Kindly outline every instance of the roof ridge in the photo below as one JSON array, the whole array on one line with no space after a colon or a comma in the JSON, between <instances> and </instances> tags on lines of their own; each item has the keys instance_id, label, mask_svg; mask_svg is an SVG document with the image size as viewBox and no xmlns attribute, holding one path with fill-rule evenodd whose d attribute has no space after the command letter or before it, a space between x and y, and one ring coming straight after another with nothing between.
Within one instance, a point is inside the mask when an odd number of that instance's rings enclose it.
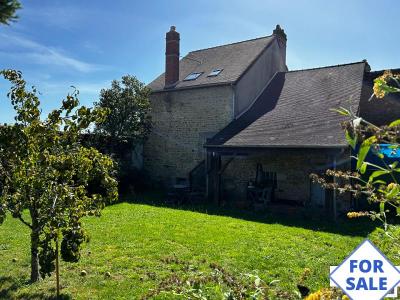
<instances>
[{"instance_id":1,"label":"roof ridge","mask_svg":"<svg viewBox=\"0 0 400 300\"><path fill-rule=\"evenodd\" d=\"M377 74L382 73L386 71L397 72L395 73L400 72L400 68L393 68L391 69L384 69L371 71L368 73L379 73Z\"/></svg>"},{"instance_id":2,"label":"roof ridge","mask_svg":"<svg viewBox=\"0 0 400 300\"><path fill-rule=\"evenodd\" d=\"M367 62L365 59L360 61L355 62L340 64L327 66L319 67L310 68L294 70L290 70L283 73L289 73L298 72L314 70L329 68L339 67L351 65L364 63L368 63Z\"/></svg>"},{"instance_id":3,"label":"roof ridge","mask_svg":"<svg viewBox=\"0 0 400 300\"><path fill-rule=\"evenodd\" d=\"M237 42L233 42L231 43L214 46L206 48L190 51L189 51L187 55L191 54L190 53L202 51L216 48L228 46L243 43L258 40L268 38L275 36L274 34L270 34L272 35L264 36L260 37L246 40Z\"/></svg>"}]
</instances>

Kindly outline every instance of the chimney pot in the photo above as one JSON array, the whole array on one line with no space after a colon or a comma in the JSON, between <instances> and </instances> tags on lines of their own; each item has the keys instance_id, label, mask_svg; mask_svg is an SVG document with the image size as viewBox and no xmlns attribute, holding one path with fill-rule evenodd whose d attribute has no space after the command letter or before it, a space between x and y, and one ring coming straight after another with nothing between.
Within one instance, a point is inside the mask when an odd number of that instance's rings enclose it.
<instances>
[{"instance_id":1,"label":"chimney pot","mask_svg":"<svg viewBox=\"0 0 400 300\"><path fill-rule=\"evenodd\" d=\"M277 24L275 29L273 31L273 35L276 36L281 53L283 61L283 62L286 66L286 54L287 36L286 34L279 24Z\"/></svg>"},{"instance_id":2,"label":"chimney pot","mask_svg":"<svg viewBox=\"0 0 400 300\"><path fill-rule=\"evenodd\" d=\"M275 29L273 30L273 34L281 38L286 42L287 40L287 36L284 31L279 24L277 24Z\"/></svg>"},{"instance_id":3,"label":"chimney pot","mask_svg":"<svg viewBox=\"0 0 400 300\"><path fill-rule=\"evenodd\" d=\"M176 85L179 80L179 71L180 39L180 34L176 30L176 26L171 26L170 31L166 33L166 53L165 76L165 88L172 88Z\"/></svg>"}]
</instances>

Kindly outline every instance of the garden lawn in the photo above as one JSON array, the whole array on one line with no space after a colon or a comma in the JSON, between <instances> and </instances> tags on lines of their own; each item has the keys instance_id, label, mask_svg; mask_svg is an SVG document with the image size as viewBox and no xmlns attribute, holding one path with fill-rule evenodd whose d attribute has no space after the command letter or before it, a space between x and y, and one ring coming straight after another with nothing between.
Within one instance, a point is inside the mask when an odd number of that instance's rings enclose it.
<instances>
[{"instance_id":1,"label":"garden lawn","mask_svg":"<svg viewBox=\"0 0 400 300\"><path fill-rule=\"evenodd\" d=\"M344 224L333 225L329 222L321 223L320 221L280 219L267 214L255 217L250 214L232 217L186 210L132 203L121 203L106 208L100 218L93 217L84 219L85 227L90 236L90 242L84 246L81 259L78 263L61 263L62 293L74 299L138 299L150 289L157 287L161 280L179 270L181 261L192 267L205 270L210 263L216 263L234 274L256 273L267 283L276 280L273 287L295 294L296 286L305 270L309 268L311 272L303 283L313 291L329 284L328 278L329 266L339 264L367 234L365 223L360 224L351 220ZM54 275L36 284L29 285L29 230L17 220L9 217L0 228L0 298L40 299L54 294ZM81 270L86 270L87 276L81 276ZM110 272L111 277L104 276L106 272Z\"/></svg>"}]
</instances>

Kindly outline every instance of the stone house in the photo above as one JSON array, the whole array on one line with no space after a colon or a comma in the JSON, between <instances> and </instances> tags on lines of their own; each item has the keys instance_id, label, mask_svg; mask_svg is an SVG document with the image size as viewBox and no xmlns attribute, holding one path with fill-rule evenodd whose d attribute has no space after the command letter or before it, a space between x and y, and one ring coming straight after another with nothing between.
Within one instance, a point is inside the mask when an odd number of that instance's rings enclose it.
<instances>
[{"instance_id":1,"label":"stone house","mask_svg":"<svg viewBox=\"0 0 400 300\"><path fill-rule=\"evenodd\" d=\"M361 116L378 124L400 117L399 101L391 99L381 106L369 100L372 90L372 81L381 72L371 72L368 63L364 61L334 66L294 71L288 71L286 64L286 50L287 38L284 30L277 25L272 35L254 39L190 52L180 60L179 51L180 36L173 26L166 35L166 71L148 85L152 90L151 99L153 130L144 147L144 170L154 183L164 186L171 186L177 178L192 178L194 174L199 174L209 197L214 198L216 202L225 201L245 201L249 183L257 178L257 169L266 170L274 179L275 200L329 207L334 210L346 209L352 203L347 199L337 202L336 196L332 195L311 183L309 177L310 172L322 172L328 168L350 168L350 153L340 124L346 118L330 110L341 106L350 108Z\"/></svg>"}]
</instances>

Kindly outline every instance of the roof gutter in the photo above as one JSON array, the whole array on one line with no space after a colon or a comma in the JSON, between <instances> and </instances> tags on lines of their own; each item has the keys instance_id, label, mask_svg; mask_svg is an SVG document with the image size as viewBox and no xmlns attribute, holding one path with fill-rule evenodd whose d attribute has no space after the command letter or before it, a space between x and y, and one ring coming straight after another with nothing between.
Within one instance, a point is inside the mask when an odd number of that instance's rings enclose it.
<instances>
[{"instance_id":1,"label":"roof gutter","mask_svg":"<svg viewBox=\"0 0 400 300\"><path fill-rule=\"evenodd\" d=\"M234 82L228 81L229 82L214 83L210 83L199 85L183 87L176 88L170 89L166 89L152 90L151 93L152 94L168 92L171 92L183 90L189 90L193 89L202 88L212 87L219 86L234 85Z\"/></svg>"},{"instance_id":2,"label":"roof gutter","mask_svg":"<svg viewBox=\"0 0 400 300\"><path fill-rule=\"evenodd\" d=\"M205 148L214 149L250 149L275 149L279 148L286 149L319 149L328 149L332 148L339 149L344 149L348 147L349 147L349 145L343 144L334 144L330 145L249 145L245 146L223 145L204 145Z\"/></svg>"}]
</instances>

